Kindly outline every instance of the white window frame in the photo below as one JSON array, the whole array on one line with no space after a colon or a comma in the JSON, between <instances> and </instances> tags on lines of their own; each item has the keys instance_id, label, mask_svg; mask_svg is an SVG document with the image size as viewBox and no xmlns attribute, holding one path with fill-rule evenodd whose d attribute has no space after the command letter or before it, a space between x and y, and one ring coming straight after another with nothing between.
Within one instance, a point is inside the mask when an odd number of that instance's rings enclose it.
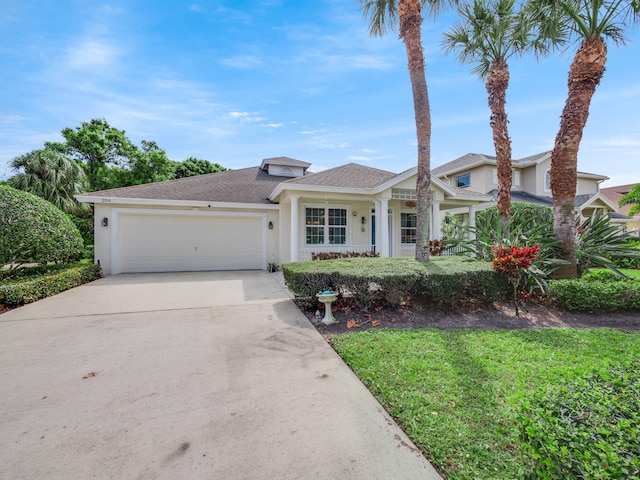
<instances>
[{"instance_id":1,"label":"white window frame","mask_svg":"<svg viewBox=\"0 0 640 480\"><path fill-rule=\"evenodd\" d=\"M404 214L413 215L416 217L416 223L414 240L416 240L418 232L417 231L417 211L402 210L400 216L400 235L401 245L404 246L415 246L416 242L416 241L409 243L402 242L403 238L403 230L407 228L412 228L410 227L404 227L402 224L402 218Z\"/></svg>"},{"instance_id":2,"label":"white window frame","mask_svg":"<svg viewBox=\"0 0 640 480\"><path fill-rule=\"evenodd\" d=\"M550 192L551 190L551 174L550 169L547 169L544 174L543 179L543 188L545 192ZM547 185L547 175L549 179L549 183Z\"/></svg>"},{"instance_id":3,"label":"white window frame","mask_svg":"<svg viewBox=\"0 0 640 480\"><path fill-rule=\"evenodd\" d=\"M351 245L351 229L352 221L350 220L352 216L351 206L347 205L331 204L303 204L302 213L302 237L304 246L307 247L321 246L328 247L334 245ZM326 221L324 227L324 243L307 243L307 238L306 211L308 208L321 209L325 209L325 217ZM330 209L342 209L346 211L346 225L344 225L345 231L345 244L335 244L329 243L329 228L334 226L329 225L328 218L329 218L328 211Z\"/></svg>"},{"instance_id":4,"label":"white window frame","mask_svg":"<svg viewBox=\"0 0 640 480\"><path fill-rule=\"evenodd\" d=\"M455 186L458 188L469 188L471 185L471 176L470 172L468 172L456 176L455 179ZM464 176L468 176L469 180L468 179L468 184L464 186L460 186L459 183L459 179Z\"/></svg>"}]
</instances>

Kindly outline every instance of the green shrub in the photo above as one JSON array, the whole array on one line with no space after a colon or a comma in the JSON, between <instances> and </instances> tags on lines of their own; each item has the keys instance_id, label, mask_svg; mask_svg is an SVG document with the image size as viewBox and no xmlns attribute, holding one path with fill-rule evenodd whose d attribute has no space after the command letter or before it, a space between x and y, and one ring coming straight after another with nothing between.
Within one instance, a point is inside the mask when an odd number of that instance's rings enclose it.
<instances>
[{"instance_id":1,"label":"green shrub","mask_svg":"<svg viewBox=\"0 0 640 480\"><path fill-rule=\"evenodd\" d=\"M607 372L593 374L583 379L579 379L560 389L537 394L530 405L524 407L520 417L522 446L523 454L530 464L528 479L600 479L604 478L635 479L640 478L640 361L636 360L626 367L610 367Z\"/></svg>"},{"instance_id":2,"label":"green shrub","mask_svg":"<svg viewBox=\"0 0 640 480\"><path fill-rule=\"evenodd\" d=\"M0 186L0 266L10 264L61 262L80 258L83 247L83 240L77 228L69 218L52 204L37 196L5 186Z\"/></svg>"},{"instance_id":3,"label":"green shrub","mask_svg":"<svg viewBox=\"0 0 640 480\"><path fill-rule=\"evenodd\" d=\"M597 269L595 270L589 270L581 276L581 280L589 282L599 281L602 282L613 282L627 279L625 277L621 277L613 271L608 269Z\"/></svg>"},{"instance_id":4,"label":"green shrub","mask_svg":"<svg viewBox=\"0 0 640 480\"><path fill-rule=\"evenodd\" d=\"M353 251L346 252L311 252L312 260L331 260L345 258L366 258L379 257L379 253L372 251L359 252Z\"/></svg>"},{"instance_id":5,"label":"green shrub","mask_svg":"<svg viewBox=\"0 0 640 480\"><path fill-rule=\"evenodd\" d=\"M466 298L471 297L487 302L494 301L507 295L508 289L506 282L492 270L490 263L473 261L459 257L436 257L425 263L420 263L409 257L401 258L358 258L331 260L322 262L301 262L283 265L284 277L290 290L301 300L315 306L315 294L326 289L351 294L361 309L367 310L376 298L384 299L390 306L396 306L410 298L416 298L423 302L449 307Z\"/></svg>"},{"instance_id":6,"label":"green shrub","mask_svg":"<svg viewBox=\"0 0 640 480\"><path fill-rule=\"evenodd\" d=\"M40 299L48 297L90 281L100 278L101 274L99 265L93 264L73 264L57 271L15 279L0 284L0 302L8 306L16 306L36 301Z\"/></svg>"},{"instance_id":7,"label":"green shrub","mask_svg":"<svg viewBox=\"0 0 640 480\"><path fill-rule=\"evenodd\" d=\"M575 280L558 280L550 282L547 292L548 297L560 307L572 311L609 312L640 309L640 282L630 280L610 281L593 281L581 279Z\"/></svg>"},{"instance_id":8,"label":"green shrub","mask_svg":"<svg viewBox=\"0 0 640 480\"><path fill-rule=\"evenodd\" d=\"M79 217L75 215L67 214L68 217L78 229L82 237L84 246L83 251L82 258L93 261L94 255L94 227L93 218L89 217L90 218Z\"/></svg>"}]
</instances>

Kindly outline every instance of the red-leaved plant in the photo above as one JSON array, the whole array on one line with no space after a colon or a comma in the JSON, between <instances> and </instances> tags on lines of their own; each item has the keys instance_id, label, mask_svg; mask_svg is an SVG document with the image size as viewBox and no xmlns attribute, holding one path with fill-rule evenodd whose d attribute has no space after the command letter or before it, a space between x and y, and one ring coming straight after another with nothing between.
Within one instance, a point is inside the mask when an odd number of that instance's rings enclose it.
<instances>
[{"instance_id":1,"label":"red-leaved plant","mask_svg":"<svg viewBox=\"0 0 640 480\"><path fill-rule=\"evenodd\" d=\"M497 272L507 276L513 288L513 292L516 316L519 316L519 303L528 297L527 293L521 290L521 285L523 281L525 272L532 266L533 262L537 259L540 248L537 246L526 246L522 247L514 246L495 246L491 248L494 255L492 263L493 269Z\"/></svg>"}]
</instances>

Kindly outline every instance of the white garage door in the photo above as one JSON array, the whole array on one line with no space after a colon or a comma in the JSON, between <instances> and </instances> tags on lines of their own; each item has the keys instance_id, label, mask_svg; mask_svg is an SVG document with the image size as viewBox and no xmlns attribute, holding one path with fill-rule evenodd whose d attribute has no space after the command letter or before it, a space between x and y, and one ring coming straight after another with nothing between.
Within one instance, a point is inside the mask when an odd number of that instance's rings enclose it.
<instances>
[{"instance_id":1,"label":"white garage door","mask_svg":"<svg viewBox=\"0 0 640 480\"><path fill-rule=\"evenodd\" d=\"M116 265L117 273L221 270L263 269L265 265L265 254L262 216L222 215L152 214L133 214L121 213L118 217Z\"/></svg>"}]
</instances>

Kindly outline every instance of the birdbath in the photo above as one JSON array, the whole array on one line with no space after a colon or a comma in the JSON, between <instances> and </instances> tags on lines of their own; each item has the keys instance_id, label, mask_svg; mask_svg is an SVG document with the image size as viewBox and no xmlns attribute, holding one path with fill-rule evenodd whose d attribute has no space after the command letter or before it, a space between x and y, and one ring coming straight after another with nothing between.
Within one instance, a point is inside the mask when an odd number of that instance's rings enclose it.
<instances>
[{"instance_id":1,"label":"birdbath","mask_svg":"<svg viewBox=\"0 0 640 480\"><path fill-rule=\"evenodd\" d=\"M322 322L326 325L334 324L338 322L333 315L331 308L331 304L337 300L338 292L325 291L317 294L316 295L319 301L325 305L325 314Z\"/></svg>"}]
</instances>

